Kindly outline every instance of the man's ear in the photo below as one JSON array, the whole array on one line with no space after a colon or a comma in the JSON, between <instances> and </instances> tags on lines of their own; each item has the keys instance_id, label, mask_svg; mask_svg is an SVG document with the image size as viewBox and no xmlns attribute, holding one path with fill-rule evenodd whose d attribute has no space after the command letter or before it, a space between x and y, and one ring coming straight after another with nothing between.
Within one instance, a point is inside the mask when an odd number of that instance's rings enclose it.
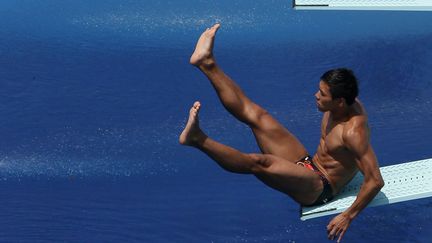
<instances>
[{"instance_id":1,"label":"man's ear","mask_svg":"<svg viewBox=\"0 0 432 243\"><path fill-rule=\"evenodd\" d=\"M338 98L338 106L341 107L348 105L347 104L346 99L342 97L340 98Z\"/></svg>"}]
</instances>

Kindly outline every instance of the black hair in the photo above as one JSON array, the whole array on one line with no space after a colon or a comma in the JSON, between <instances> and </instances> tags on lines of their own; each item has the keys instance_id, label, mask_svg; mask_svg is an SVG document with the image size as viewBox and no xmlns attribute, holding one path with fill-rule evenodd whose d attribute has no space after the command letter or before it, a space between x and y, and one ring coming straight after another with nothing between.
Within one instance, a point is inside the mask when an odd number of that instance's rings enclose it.
<instances>
[{"instance_id":1,"label":"black hair","mask_svg":"<svg viewBox=\"0 0 432 243\"><path fill-rule=\"evenodd\" d=\"M345 68L339 68L337 69L333 69L326 72L321 76L321 80L328 84L330 88L330 92L333 99L340 98L344 98L347 104L350 105L354 104L355 99L358 95L359 90L358 89L358 84L357 79L354 74L352 70Z\"/></svg>"}]
</instances>

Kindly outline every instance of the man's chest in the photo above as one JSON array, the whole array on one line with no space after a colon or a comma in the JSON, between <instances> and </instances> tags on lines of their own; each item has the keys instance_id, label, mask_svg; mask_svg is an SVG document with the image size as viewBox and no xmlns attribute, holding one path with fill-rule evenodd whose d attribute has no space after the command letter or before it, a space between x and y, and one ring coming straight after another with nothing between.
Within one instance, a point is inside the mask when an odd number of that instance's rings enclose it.
<instances>
[{"instance_id":1,"label":"man's chest","mask_svg":"<svg viewBox=\"0 0 432 243\"><path fill-rule=\"evenodd\" d=\"M329 124L323 128L322 134L322 138L324 143L325 149L329 154L342 152L346 150L343 140L343 131L344 127L343 124L331 124L332 123Z\"/></svg>"}]
</instances>

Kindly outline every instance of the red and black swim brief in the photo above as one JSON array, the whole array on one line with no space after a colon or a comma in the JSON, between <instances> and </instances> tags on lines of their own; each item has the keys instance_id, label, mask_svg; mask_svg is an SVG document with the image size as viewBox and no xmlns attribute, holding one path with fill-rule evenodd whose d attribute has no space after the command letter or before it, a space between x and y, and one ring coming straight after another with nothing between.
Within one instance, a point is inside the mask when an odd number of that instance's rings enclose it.
<instances>
[{"instance_id":1,"label":"red and black swim brief","mask_svg":"<svg viewBox=\"0 0 432 243\"><path fill-rule=\"evenodd\" d=\"M316 201L310 205L305 205L308 206L313 206L325 204L333 199L333 191L331 186L328 180L324 175L316 166L313 162L311 156L307 156L297 162L297 164L311 170L319 175L323 184L323 190L322 192Z\"/></svg>"}]
</instances>

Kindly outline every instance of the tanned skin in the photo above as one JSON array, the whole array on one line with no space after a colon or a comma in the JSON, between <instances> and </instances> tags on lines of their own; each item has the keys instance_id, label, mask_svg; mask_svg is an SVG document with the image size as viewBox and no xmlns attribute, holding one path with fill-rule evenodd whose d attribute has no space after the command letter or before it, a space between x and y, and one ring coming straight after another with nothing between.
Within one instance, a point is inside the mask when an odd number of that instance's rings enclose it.
<instances>
[{"instance_id":1,"label":"tanned skin","mask_svg":"<svg viewBox=\"0 0 432 243\"><path fill-rule=\"evenodd\" d=\"M205 153L224 169L231 172L254 175L265 184L289 196L302 205L309 205L316 201L323 189L323 184L318 174L295 163L309 154L300 141L266 111L247 97L236 83L227 76L217 64L213 54L213 48L216 33L221 24L217 24L202 33L198 41L194 52L191 57L190 62L205 74L213 86L222 104L233 116L250 127L254 135L262 153L247 154L213 140L200 129L198 115L201 108L200 102L196 101L190 110L189 119L179 138L181 144L195 147ZM318 168L328 179L335 195L360 171L364 176L364 181L356 200L347 210L333 218L327 226L328 238L332 240L337 238L339 243L351 222L368 204L376 195L384 185L379 169L376 157L369 140L370 131L368 127L366 111L358 99L352 105L348 105L344 98L333 98L328 83L320 80L318 90L315 95L317 107L323 114L321 129L321 139L313 159Z\"/></svg>"}]
</instances>

